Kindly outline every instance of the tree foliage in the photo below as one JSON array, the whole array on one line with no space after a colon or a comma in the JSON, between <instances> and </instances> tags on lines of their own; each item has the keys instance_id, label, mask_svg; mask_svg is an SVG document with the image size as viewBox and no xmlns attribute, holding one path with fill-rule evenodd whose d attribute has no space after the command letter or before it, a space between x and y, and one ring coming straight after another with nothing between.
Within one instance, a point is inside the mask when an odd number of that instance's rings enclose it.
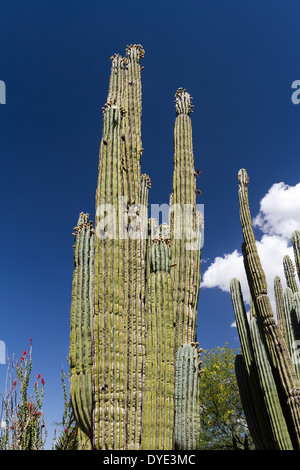
<instances>
[{"instance_id":1,"label":"tree foliage","mask_svg":"<svg viewBox=\"0 0 300 470\"><path fill-rule=\"evenodd\" d=\"M229 348L227 342L223 348L217 347L203 352L203 362L202 367L205 371L201 376L200 394L201 402L201 449L215 450L252 449L254 448L248 429L241 402L235 374L234 363L235 357L239 350Z\"/></svg>"}]
</instances>

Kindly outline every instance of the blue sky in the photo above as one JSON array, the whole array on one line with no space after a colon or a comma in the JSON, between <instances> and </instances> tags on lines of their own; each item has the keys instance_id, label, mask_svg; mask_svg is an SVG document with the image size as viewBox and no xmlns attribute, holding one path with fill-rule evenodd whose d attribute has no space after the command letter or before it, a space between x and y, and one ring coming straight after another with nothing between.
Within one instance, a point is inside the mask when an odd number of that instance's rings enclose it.
<instances>
[{"instance_id":1,"label":"blue sky","mask_svg":"<svg viewBox=\"0 0 300 470\"><path fill-rule=\"evenodd\" d=\"M300 6L298 1L201 1L122 2L29 0L4 2L0 16L1 58L0 79L6 83L6 104L0 107L0 189L1 195L0 274L1 320L0 339L5 342L8 354L18 356L23 349L28 349L29 337L33 338L34 374L40 373L46 380L45 411L50 439L53 432L52 422L61 420L63 405L60 372L62 366L67 370L69 319L73 265L73 230L80 211L89 212L94 220L94 205L102 124L102 106L106 102L110 69L110 56L117 52L123 55L127 44L140 43L144 48L142 139L144 150L141 170L151 176L150 203L168 203L172 185L173 158L174 94L179 87L184 87L193 97L194 111L192 115L195 167L203 169L197 183L203 194L198 202L205 205L205 239L202 255L203 286L200 290L198 313L198 340L204 349L228 343L233 347L239 346L230 297L226 289L232 273L239 272L242 237L238 213L237 176L239 168L246 168L250 178L249 190L253 217L259 213L263 197L269 193L256 230L267 264L273 257L265 248L273 247L274 257L289 247L286 226L282 229L282 212L278 211L281 200L288 209L287 222L299 222L299 160L300 148L299 129L300 107L291 102L292 81L300 79L299 43L300 36L299 23ZM0 363L0 379L3 385L6 367ZM210 267L210 277L205 273Z\"/></svg>"}]
</instances>

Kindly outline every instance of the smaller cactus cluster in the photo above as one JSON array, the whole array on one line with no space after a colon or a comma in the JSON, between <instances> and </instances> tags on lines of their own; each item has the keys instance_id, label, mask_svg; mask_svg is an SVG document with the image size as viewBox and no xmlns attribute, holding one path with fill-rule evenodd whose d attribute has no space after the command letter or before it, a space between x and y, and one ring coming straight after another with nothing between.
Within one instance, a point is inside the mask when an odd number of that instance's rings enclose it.
<instances>
[{"instance_id":1,"label":"smaller cactus cluster","mask_svg":"<svg viewBox=\"0 0 300 470\"><path fill-rule=\"evenodd\" d=\"M252 225L247 188L249 180L246 170L242 169L239 173L239 194L240 216L244 239L242 247L245 269L250 291L250 321L247 317L240 284L236 278L232 279L230 284L231 294L241 346L242 354L236 357L236 374L243 406L251 435L257 450L300 450L300 369L295 347L300 339L300 295L298 291L293 263L287 254L284 258L283 263L287 287L283 288L279 276L275 276L274 283L276 306L276 315L274 315L268 294L266 279L257 250ZM295 231L292 235L295 260L298 276L300 280L299 258L300 250L300 231Z\"/></svg>"}]
</instances>

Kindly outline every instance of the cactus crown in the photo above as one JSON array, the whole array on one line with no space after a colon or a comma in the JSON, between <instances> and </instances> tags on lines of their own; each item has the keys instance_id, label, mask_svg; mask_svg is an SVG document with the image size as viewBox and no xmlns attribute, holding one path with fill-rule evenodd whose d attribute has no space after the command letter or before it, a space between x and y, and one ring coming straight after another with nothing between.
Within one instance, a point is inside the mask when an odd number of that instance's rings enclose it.
<instances>
[{"instance_id":1,"label":"cactus crown","mask_svg":"<svg viewBox=\"0 0 300 470\"><path fill-rule=\"evenodd\" d=\"M246 170L244 169L240 169L238 173L238 180L240 187L244 187L248 185L249 181L249 178Z\"/></svg>"},{"instance_id":2,"label":"cactus crown","mask_svg":"<svg viewBox=\"0 0 300 470\"><path fill-rule=\"evenodd\" d=\"M181 114L184 114L189 116L192 111L193 106L194 107L191 103L192 98L188 92L184 89L183 88L179 88L176 93L175 96L175 107L177 116Z\"/></svg>"},{"instance_id":3,"label":"cactus crown","mask_svg":"<svg viewBox=\"0 0 300 470\"><path fill-rule=\"evenodd\" d=\"M137 59L138 60L144 58L145 51L144 51L143 47L139 44L133 44L135 45L130 45L126 47L126 57L129 58Z\"/></svg>"}]
</instances>

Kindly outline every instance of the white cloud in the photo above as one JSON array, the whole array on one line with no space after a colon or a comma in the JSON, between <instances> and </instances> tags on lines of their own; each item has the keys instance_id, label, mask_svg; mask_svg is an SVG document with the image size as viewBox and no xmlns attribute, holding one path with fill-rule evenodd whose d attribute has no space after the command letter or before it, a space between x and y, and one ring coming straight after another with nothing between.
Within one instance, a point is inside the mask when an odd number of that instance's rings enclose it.
<instances>
[{"instance_id":1,"label":"white cloud","mask_svg":"<svg viewBox=\"0 0 300 470\"><path fill-rule=\"evenodd\" d=\"M203 276L201 287L205 287L212 288L217 287L223 291L229 292L229 284L232 277L236 277L240 280L241 284L245 286L247 284L246 277L244 269L243 260L242 254L236 250L233 252L228 254L224 254L223 257L216 257L215 259L205 272Z\"/></svg>"},{"instance_id":2,"label":"white cloud","mask_svg":"<svg viewBox=\"0 0 300 470\"><path fill-rule=\"evenodd\" d=\"M290 239L293 231L300 228L300 183L294 186L290 186L281 182L273 185L268 192L263 198L260 203L260 211L253 221L253 226L259 228L264 233L272 235L273 234L281 236L285 238Z\"/></svg>"},{"instance_id":3,"label":"white cloud","mask_svg":"<svg viewBox=\"0 0 300 470\"><path fill-rule=\"evenodd\" d=\"M296 229L300 229L300 183L295 186L289 186L283 183L275 183L261 201L259 214L254 219L253 225L261 230L262 234L261 239L256 241L257 248L266 277L268 288L268 292L275 314L275 308L274 289L273 285L275 276L280 275L284 287L283 258L287 253L294 260L293 251L291 244L291 238L292 232ZM220 257L216 257L204 273L201 288L218 288L226 292L230 292L230 280L234 277L238 278L241 284L245 303L249 305L250 300L249 289L245 273L242 254L237 249L231 253L227 253Z\"/></svg>"}]
</instances>

